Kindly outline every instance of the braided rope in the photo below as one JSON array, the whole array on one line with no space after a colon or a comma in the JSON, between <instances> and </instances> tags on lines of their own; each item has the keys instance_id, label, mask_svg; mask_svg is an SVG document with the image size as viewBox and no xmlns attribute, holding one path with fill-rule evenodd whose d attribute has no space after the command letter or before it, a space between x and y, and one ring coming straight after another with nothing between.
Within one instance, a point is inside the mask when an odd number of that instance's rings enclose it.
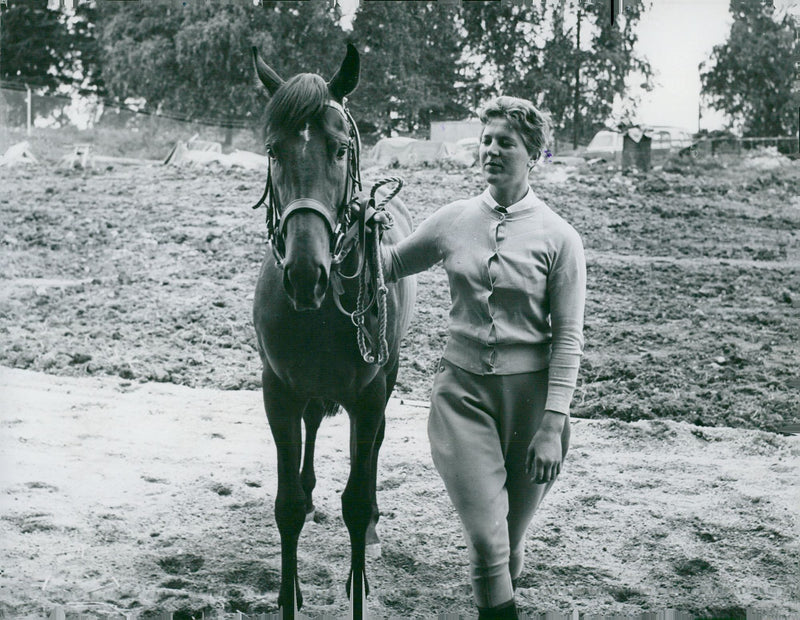
<instances>
[{"instance_id":1,"label":"braided rope","mask_svg":"<svg viewBox=\"0 0 800 620\"><path fill-rule=\"evenodd\" d=\"M387 299L388 289L386 285L380 250L381 239L382 235L377 224L374 228L368 255L371 269L362 271L359 278L359 287L356 310L351 315L353 321L357 328L357 338L360 351L363 358L367 363L376 363L383 366L389 359L387 333L388 320ZM396 186L374 207L376 211L383 211L386 204L398 194L404 182L398 177L391 177L380 180L373 185L370 194L370 202L374 203L375 195L378 189L382 186L393 182ZM364 326L364 316L374 303L377 303L378 315L378 329L377 342L366 343L368 337ZM375 279L375 293L368 304L368 290L367 271L373 272Z\"/></svg>"},{"instance_id":2,"label":"braided rope","mask_svg":"<svg viewBox=\"0 0 800 620\"><path fill-rule=\"evenodd\" d=\"M378 364L384 365L388 359L388 351L387 330L388 320L387 299L388 289L385 283L383 268L380 249L380 237L376 234L373 241L374 263L376 267L376 282L379 318L379 335L378 344L379 348L378 359Z\"/></svg>"}]
</instances>

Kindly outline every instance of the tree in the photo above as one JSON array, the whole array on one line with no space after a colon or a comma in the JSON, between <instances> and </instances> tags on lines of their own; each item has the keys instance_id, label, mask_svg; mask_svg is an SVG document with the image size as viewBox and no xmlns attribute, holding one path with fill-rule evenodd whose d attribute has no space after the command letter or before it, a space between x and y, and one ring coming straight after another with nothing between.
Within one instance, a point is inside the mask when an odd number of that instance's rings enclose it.
<instances>
[{"instance_id":1,"label":"tree","mask_svg":"<svg viewBox=\"0 0 800 620\"><path fill-rule=\"evenodd\" d=\"M620 28L620 20L616 20L612 26L609 3L603 2L585 2L584 8L595 30L590 53L584 66L584 83L586 87L582 97L585 107L584 117L588 122L579 129L582 136L591 136L606 124L616 98L625 96L626 90L626 78L633 73L642 74L645 86L649 87L652 75L652 71L648 62L634 54L633 50L638 38L635 28L645 8L642 0L625 1L625 17Z\"/></svg>"},{"instance_id":2,"label":"tree","mask_svg":"<svg viewBox=\"0 0 800 620\"><path fill-rule=\"evenodd\" d=\"M97 24L98 12L95 2L79 3L74 14L66 19L68 55L70 62L70 81L76 91L82 95L95 94L102 97L106 96L106 91L102 76L101 57L101 51L97 36Z\"/></svg>"},{"instance_id":3,"label":"tree","mask_svg":"<svg viewBox=\"0 0 800 620\"><path fill-rule=\"evenodd\" d=\"M353 25L352 39L362 56L360 86L352 97L353 109L362 125L369 125L383 133L389 133L397 127L409 133L427 128L432 120L468 116L469 110L459 103L455 84L459 79L460 34L455 21L457 7L442 7L435 3L421 2L393 3L367 0L360 3Z\"/></svg>"},{"instance_id":4,"label":"tree","mask_svg":"<svg viewBox=\"0 0 800 620\"><path fill-rule=\"evenodd\" d=\"M130 6L105 6L102 11L100 39L103 51L103 75L111 95L119 101L136 98L144 100L145 109L179 115L189 119L243 120L260 114L266 100L263 90L254 78L251 47L257 46L261 55L285 78L302 71L333 73L344 52L344 36L324 3L266 2L261 8L234 3L192 3L180 7L156 3L137 3Z\"/></svg>"},{"instance_id":5,"label":"tree","mask_svg":"<svg viewBox=\"0 0 800 620\"><path fill-rule=\"evenodd\" d=\"M467 57L473 59L471 84L492 82L482 88L484 95L500 93L527 98L550 111L558 133L571 134L576 141L592 134L607 121L616 98L625 95L625 78L634 71L641 72L649 83L651 71L648 63L636 57L632 50L637 38L634 30L643 10L643 0L626 3L626 15L621 28L618 19L612 27L608 3L585 0L540 0L528 6L505 5L494 2L464 2L464 25Z\"/></svg>"},{"instance_id":6,"label":"tree","mask_svg":"<svg viewBox=\"0 0 800 620\"><path fill-rule=\"evenodd\" d=\"M483 85L477 90L485 97L500 94L523 97L537 102L542 92L540 88L530 89L530 82L539 82L535 78L541 76L541 49L535 40L542 37L544 13L541 6L535 3L525 6L478 0L467 0L463 3L462 24L464 31L464 54L472 68L465 73L470 83Z\"/></svg>"},{"instance_id":7,"label":"tree","mask_svg":"<svg viewBox=\"0 0 800 620\"><path fill-rule=\"evenodd\" d=\"M774 0L731 0L730 11L734 19L728 39L725 43L714 47L709 62L710 68L701 75L702 93L709 98L709 105L731 116L734 124L740 125L745 136L783 136L797 131L796 109L792 101L793 56L800 50L794 38L790 18L785 16L779 21L774 20Z\"/></svg>"},{"instance_id":8,"label":"tree","mask_svg":"<svg viewBox=\"0 0 800 620\"><path fill-rule=\"evenodd\" d=\"M0 35L0 79L22 86L26 83L39 88L44 92L55 91L65 80L60 70L67 64L67 55L69 34L60 12L47 10L47 0L31 0L24 2L12 0L7 9L3 11Z\"/></svg>"}]
</instances>

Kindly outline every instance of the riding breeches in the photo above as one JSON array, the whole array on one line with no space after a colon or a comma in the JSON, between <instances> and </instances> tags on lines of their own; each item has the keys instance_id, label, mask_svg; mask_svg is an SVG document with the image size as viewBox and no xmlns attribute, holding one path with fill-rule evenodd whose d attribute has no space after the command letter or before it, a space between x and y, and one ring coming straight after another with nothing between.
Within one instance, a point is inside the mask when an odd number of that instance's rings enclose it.
<instances>
[{"instance_id":1,"label":"riding breeches","mask_svg":"<svg viewBox=\"0 0 800 620\"><path fill-rule=\"evenodd\" d=\"M442 359L433 386L428 430L433 460L462 523L469 554L471 580L476 604L480 607L495 607L513 599L512 579L519 577L523 570L525 532L539 504L553 483L534 484L525 468L528 447L543 418L547 392L548 370L507 375L476 375ZM569 441L569 422L567 418L562 436L562 450L565 455Z\"/></svg>"}]
</instances>

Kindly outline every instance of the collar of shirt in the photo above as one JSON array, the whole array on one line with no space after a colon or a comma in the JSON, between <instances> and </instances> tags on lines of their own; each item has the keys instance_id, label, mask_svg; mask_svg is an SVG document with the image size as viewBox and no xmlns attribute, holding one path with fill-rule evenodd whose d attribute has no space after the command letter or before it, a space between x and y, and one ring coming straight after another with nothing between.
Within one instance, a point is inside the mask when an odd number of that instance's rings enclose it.
<instances>
[{"instance_id":1,"label":"collar of shirt","mask_svg":"<svg viewBox=\"0 0 800 620\"><path fill-rule=\"evenodd\" d=\"M537 199L529 185L528 190L521 200L504 208L507 213L511 213L533 208L538 203ZM487 188L482 195L483 201L492 208L496 209L501 206L492 196L489 188Z\"/></svg>"}]
</instances>

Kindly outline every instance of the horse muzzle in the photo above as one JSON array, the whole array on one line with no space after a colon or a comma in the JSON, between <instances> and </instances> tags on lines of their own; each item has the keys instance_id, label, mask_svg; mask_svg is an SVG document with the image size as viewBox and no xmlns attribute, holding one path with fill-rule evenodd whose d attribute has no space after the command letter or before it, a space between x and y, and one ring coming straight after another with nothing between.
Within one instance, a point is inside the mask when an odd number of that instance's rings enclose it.
<instances>
[{"instance_id":1,"label":"horse muzzle","mask_svg":"<svg viewBox=\"0 0 800 620\"><path fill-rule=\"evenodd\" d=\"M283 282L285 291L296 311L308 311L320 309L325 297L328 286L328 276L323 266L301 266L296 264L288 263L284 265Z\"/></svg>"},{"instance_id":2,"label":"horse muzzle","mask_svg":"<svg viewBox=\"0 0 800 620\"><path fill-rule=\"evenodd\" d=\"M304 198L290 202L282 215L281 232L286 244L286 255L283 264L283 282L284 288L296 311L309 311L319 309L324 301L329 281L331 236L336 224L333 213L321 203L312 199ZM316 217L298 217L301 215L312 215ZM324 221L324 227L319 224Z\"/></svg>"}]
</instances>

